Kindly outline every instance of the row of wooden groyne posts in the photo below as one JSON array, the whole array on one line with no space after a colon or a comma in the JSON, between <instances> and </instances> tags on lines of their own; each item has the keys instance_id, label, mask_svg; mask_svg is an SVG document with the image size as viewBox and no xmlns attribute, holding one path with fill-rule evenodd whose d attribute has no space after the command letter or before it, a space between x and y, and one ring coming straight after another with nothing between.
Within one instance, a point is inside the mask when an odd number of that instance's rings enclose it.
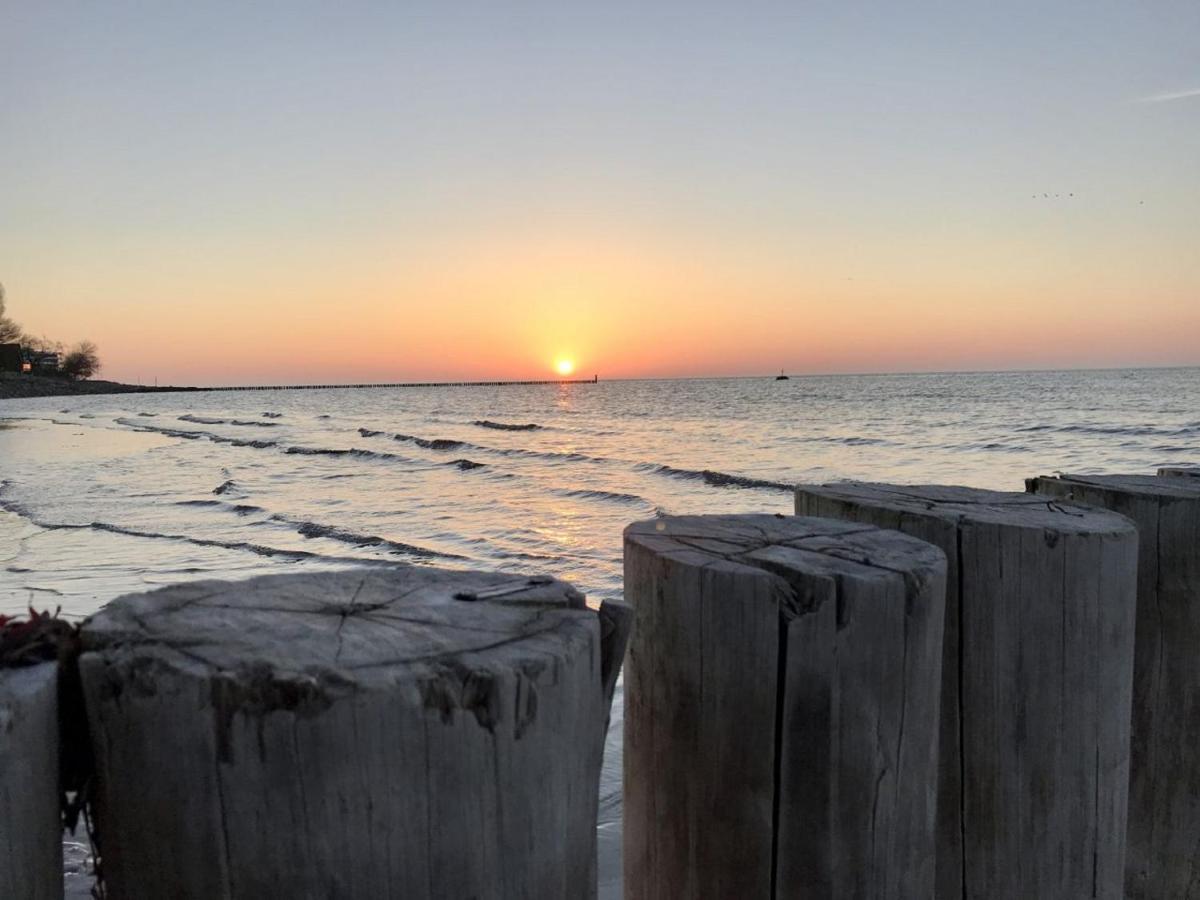
<instances>
[{"instance_id":1,"label":"row of wooden groyne posts","mask_svg":"<svg viewBox=\"0 0 1200 900\"><path fill-rule=\"evenodd\" d=\"M571 379L567 378L506 381L425 382L383 383L272 385L249 385L200 388L195 390L222 391L260 391L305 390L358 389L367 388L431 388L454 387L490 387L598 384L598 374L589 379Z\"/></svg>"},{"instance_id":2,"label":"row of wooden groyne posts","mask_svg":"<svg viewBox=\"0 0 1200 900\"><path fill-rule=\"evenodd\" d=\"M574 588L551 578L407 568L200 582L118 599L84 623L75 659L0 672L0 898L62 896L57 756L90 752L100 857L108 897L588 898L596 893L597 787L614 684L624 659L624 895L628 898L1186 898L1200 888L1200 470L1162 470L1159 475L1033 477L1025 493L854 483L797 487L795 516L667 516L625 529L625 602L589 608ZM87 747L68 747L56 721L56 699L77 681L87 713Z\"/></svg>"}]
</instances>

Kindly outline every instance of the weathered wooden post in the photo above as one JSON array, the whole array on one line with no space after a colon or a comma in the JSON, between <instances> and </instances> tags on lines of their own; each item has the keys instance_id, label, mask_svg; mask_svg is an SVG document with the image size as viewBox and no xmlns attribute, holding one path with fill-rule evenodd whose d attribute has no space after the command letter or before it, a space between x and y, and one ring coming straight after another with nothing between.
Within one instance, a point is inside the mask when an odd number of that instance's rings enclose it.
<instances>
[{"instance_id":1,"label":"weathered wooden post","mask_svg":"<svg viewBox=\"0 0 1200 900\"><path fill-rule=\"evenodd\" d=\"M644 900L660 898L929 897L933 886L937 731L945 560L938 549L900 534L824 520L766 516L670 517L632 524L625 530L625 590L636 617L625 672L624 896Z\"/></svg>"},{"instance_id":2,"label":"weathered wooden post","mask_svg":"<svg viewBox=\"0 0 1200 900\"><path fill-rule=\"evenodd\" d=\"M1182 466L1178 467L1162 467L1158 469L1158 475L1165 477L1184 477L1200 479L1200 466Z\"/></svg>"},{"instance_id":3,"label":"weathered wooden post","mask_svg":"<svg viewBox=\"0 0 1200 900\"><path fill-rule=\"evenodd\" d=\"M1200 479L1129 475L1091 476L1064 475L1029 479L1028 489L1037 493L1108 508L1131 518L1139 529L1138 591L1133 703L1131 775L1127 840L1127 896L1139 900L1191 897L1200 889L1200 540Z\"/></svg>"},{"instance_id":4,"label":"weathered wooden post","mask_svg":"<svg viewBox=\"0 0 1200 900\"><path fill-rule=\"evenodd\" d=\"M243 583L201 582L118 599L83 625L80 665L97 762L99 829L109 896L198 898L319 897L586 897L594 892L597 790L611 685L624 650L623 619L586 608L582 594L553 579L414 568L261 577Z\"/></svg>"},{"instance_id":5,"label":"weathered wooden post","mask_svg":"<svg viewBox=\"0 0 1200 900\"><path fill-rule=\"evenodd\" d=\"M941 757L939 784L937 898L1121 898L1128 775L1137 535L1132 522L1108 511L1078 507L1021 494L952 487L848 483L797 487L797 514L826 516L898 529L940 546L949 563L943 663Z\"/></svg>"},{"instance_id":6,"label":"weathered wooden post","mask_svg":"<svg viewBox=\"0 0 1200 900\"><path fill-rule=\"evenodd\" d=\"M53 661L15 668L0 668L0 897L44 900L63 897L62 830L59 807L59 778L57 677L58 663Z\"/></svg>"}]
</instances>

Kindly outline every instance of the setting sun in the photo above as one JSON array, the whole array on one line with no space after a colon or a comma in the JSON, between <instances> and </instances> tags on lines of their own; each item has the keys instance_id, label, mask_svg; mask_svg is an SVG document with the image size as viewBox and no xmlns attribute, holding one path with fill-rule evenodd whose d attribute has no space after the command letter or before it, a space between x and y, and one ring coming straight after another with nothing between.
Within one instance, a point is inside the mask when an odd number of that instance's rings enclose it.
<instances>
[{"instance_id":1,"label":"setting sun","mask_svg":"<svg viewBox=\"0 0 1200 900\"><path fill-rule=\"evenodd\" d=\"M564 358L558 360L555 364L555 369L560 376L569 376L574 372L575 366L574 361Z\"/></svg>"}]
</instances>

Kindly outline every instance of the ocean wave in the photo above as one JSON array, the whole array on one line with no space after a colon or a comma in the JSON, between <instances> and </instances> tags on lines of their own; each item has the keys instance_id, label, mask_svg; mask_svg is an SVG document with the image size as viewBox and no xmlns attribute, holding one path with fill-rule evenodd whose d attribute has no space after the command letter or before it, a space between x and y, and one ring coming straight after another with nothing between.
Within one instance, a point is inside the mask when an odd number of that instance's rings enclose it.
<instances>
[{"instance_id":1,"label":"ocean wave","mask_svg":"<svg viewBox=\"0 0 1200 900\"><path fill-rule=\"evenodd\" d=\"M266 510L259 506L248 504L233 504L225 501L212 499L190 499L188 500L176 501L174 505L186 507L220 508L242 517L265 512Z\"/></svg>"},{"instance_id":2,"label":"ocean wave","mask_svg":"<svg viewBox=\"0 0 1200 900\"><path fill-rule=\"evenodd\" d=\"M398 434L392 434L392 440L412 443L423 448L438 451L454 450L467 448L474 449L486 449L461 440L440 438L434 439L426 439L410 435Z\"/></svg>"},{"instance_id":3,"label":"ocean wave","mask_svg":"<svg viewBox=\"0 0 1200 900\"><path fill-rule=\"evenodd\" d=\"M404 456L397 454L359 448L334 448L290 446L284 450L285 454L330 457L347 457L359 459L391 462L419 466L430 466L429 461Z\"/></svg>"},{"instance_id":4,"label":"ocean wave","mask_svg":"<svg viewBox=\"0 0 1200 900\"><path fill-rule=\"evenodd\" d=\"M122 424L140 431L148 431L191 440L204 439L233 446L263 449L271 448L280 449L286 455L325 457L342 457L398 463L411 466L426 467L439 464L431 461L380 451L353 447L345 448L310 447L297 445L287 446L274 441L238 439L203 431L187 431L160 427L128 421L116 420ZM467 471L484 468L486 464L467 459L455 459L441 464ZM435 444L439 442L424 442Z\"/></svg>"},{"instance_id":5,"label":"ocean wave","mask_svg":"<svg viewBox=\"0 0 1200 900\"><path fill-rule=\"evenodd\" d=\"M461 440L453 439L427 439L412 435L393 433L361 427L357 430L361 437L386 437L399 442L407 442L423 448L438 451L444 451L462 449L466 448L480 450L487 450L488 448L480 447Z\"/></svg>"},{"instance_id":6,"label":"ocean wave","mask_svg":"<svg viewBox=\"0 0 1200 900\"><path fill-rule=\"evenodd\" d=\"M605 464L617 462L608 458L567 451L534 450L525 448L499 448L450 439L428 439L410 435L360 428L359 435L366 437L382 437L401 442L408 442L427 449L438 450L463 449L509 457L529 458L556 461L592 462Z\"/></svg>"},{"instance_id":7,"label":"ocean wave","mask_svg":"<svg viewBox=\"0 0 1200 900\"><path fill-rule=\"evenodd\" d=\"M248 552L267 557L300 560L317 560L365 565L396 565L392 562L351 557L335 557L308 551L276 548L244 541L229 541L197 537L188 535L141 530L99 521L87 523L56 523L39 520L17 504L10 501L0 500L0 508L17 514L38 527L49 531L70 530L91 530L139 538L163 540L186 543L198 546Z\"/></svg>"},{"instance_id":8,"label":"ocean wave","mask_svg":"<svg viewBox=\"0 0 1200 900\"><path fill-rule=\"evenodd\" d=\"M238 489L235 481L231 479L224 482L212 491L213 494L218 495L225 494Z\"/></svg>"},{"instance_id":9,"label":"ocean wave","mask_svg":"<svg viewBox=\"0 0 1200 900\"><path fill-rule=\"evenodd\" d=\"M279 446L277 441L233 438L205 431L184 430L152 425L123 418L116 418L115 423L143 432L150 432L188 440L208 440L215 443L229 444L233 446L261 449Z\"/></svg>"},{"instance_id":10,"label":"ocean wave","mask_svg":"<svg viewBox=\"0 0 1200 900\"><path fill-rule=\"evenodd\" d=\"M281 418L284 414L277 412L268 411L261 413L262 417L274 419Z\"/></svg>"},{"instance_id":11,"label":"ocean wave","mask_svg":"<svg viewBox=\"0 0 1200 900\"><path fill-rule=\"evenodd\" d=\"M489 420L476 420L471 423L479 427L507 431L526 431L541 430L544 426L535 423L521 424L513 424L496 422Z\"/></svg>"},{"instance_id":12,"label":"ocean wave","mask_svg":"<svg viewBox=\"0 0 1200 900\"><path fill-rule=\"evenodd\" d=\"M190 414L186 414L176 418L181 421L198 424L215 425L225 424L246 427L278 427L278 423L272 422L266 422L255 420L247 420L201 417Z\"/></svg>"},{"instance_id":13,"label":"ocean wave","mask_svg":"<svg viewBox=\"0 0 1200 900\"><path fill-rule=\"evenodd\" d=\"M307 538L323 538L336 541L357 547L384 548L392 552L422 558L465 559L469 558L461 555L422 547L373 535L357 533L337 526L327 525L306 520L297 520L275 514L270 520L293 526L299 534Z\"/></svg>"},{"instance_id":14,"label":"ocean wave","mask_svg":"<svg viewBox=\"0 0 1200 900\"><path fill-rule=\"evenodd\" d=\"M554 492L560 496L589 500L598 500L616 502L625 504L652 505L644 498L635 494L594 489L558 489Z\"/></svg>"},{"instance_id":15,"label":"ocean wave","mask_svg":"<svg viewBox=\"0 0 1200 900\"><path fill-rule=\"evenodd\" d=\"M1023 453L1032 452L1032 448L1021 444L1008 444L1000 442L991 442L985 443L971 442L945 448L955 452L973 452L977 451Z\"/></svg>"},{"instance_id":16,"label":"ocean wave","mask_svg":"<svg viewBox=\"0 0 1200 900\"><path fill-rule=\"evenodd\" d=\"M19 504L0 496L0 509L13 513L46 530L91 530L139 538L184 542L197 546L247 552L266 557L300 560L318 560L359 565L396 565L396 561L376 560L368 558L336 556L309 551L278 548L247 541L237 541L198 537L193 535L143 530L101 521L86 523L56 523L39 520ZM323 526L317 523L291 520L281 516L273 516L272 520L295 527L304 537L323 537L360 547L383 547L393 552L423 559L441 558L462 560L469 558L456 554L434 550L370 535L361 535L331 526ZM7 486L8 482L0 482L0 490ZM246 507L251 510L260 511L258 507Z\"/></svg>"},{"instance_id":17,"label":"ocean wave","mask_svg":"<svg viewBox=\"0 0 1200 900\"><path fill-rule=\"evenodd\" d=\"M815 435L801 438L801 442L810 443L827 443L848 446L888 445L889 441L879 438L871 438L859 436L841 436Z\"/></svg>"},{"instance_id":18,"label":"ocean wave","mask_svg":"<svg viewBox=\"0 0 1200 900\"><path fill-rule=\"evenodd\" d=\"M712 470L697 470L683 469L661 464L643 463L636 466L638 470L675 478L702 481L710 486L793 491L795 486L791 484L730 474Z\"/></svg>"},{"instance_id":19,"label":"ocean wave","mask_svg":"<svg viewBox=\"0 0 1200 900\"><path fill-rule=\"evenodd\" d=\"M1178 428L1163 428L1146 425L1137 425L1119 426L1075 424L1067 425L1038 424L1020 427L1014 430L1021 432L1047 432L1069 434L1119 435L1135 437L1140 436L1150 436L1173 437L1200 434L1200 423L1186 423Z\"/></svg>"}]
</instances>

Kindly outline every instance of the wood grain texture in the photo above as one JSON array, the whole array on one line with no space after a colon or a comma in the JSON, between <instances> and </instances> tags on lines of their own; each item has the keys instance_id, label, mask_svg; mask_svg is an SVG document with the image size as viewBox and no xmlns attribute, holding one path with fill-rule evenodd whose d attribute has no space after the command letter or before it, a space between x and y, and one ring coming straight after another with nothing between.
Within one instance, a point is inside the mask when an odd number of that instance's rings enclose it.
<instances>
[{"instance_id":1,"label":"wood grain texture","mask_svg":"<svg viewBox=\"0 0 1200 900\"><path fill-rule=\"evenodd\" d=\"M602 673L614 666L602 654L600 618L571 587L556 580L415 568L261 577L244 583L200 582L118 599L84 624L80 664L100 779L98 809L110 897L289 898L372 897L436 898L587 897L594 893L597 792L608 706Z\"/></svg>"},{"instance_id":2,"label":"wood grain texture","mask_svg":"<svg viewBox=\"0 0 1200 900\"><path fill-rule=\"evenodd\" d=\"M933 887L937 732L945 558L935 547L899 534L829 521L772 516L667 517L633 524L625 530L625 586L635 620L625 675L625 896L639 900L711 897L928 897Z\"/></svg>"},{"instance_id":3,"label":"wood grain texture","mask_svg":"<svg viewBox=\"0 0 1200 900\"><path fill-rule=\"evenodd\" d=\"M0 670L0 897L45 900L63 897L62 828L59 809L59 783L57 662Z\"/></svg>"},{"instance_id":4,"label":"wood grain texture","mask_svg":"<svg viewBox=\"0 0 1200 900\"><path fill-rule=\"evenodd\" d=\"M1138 588L1127 865L1127 895L1138 900L1200 897L1200 717L1200 479L1128 475L1089 476L1065 475L1029 479L1029 491L1112 509L1134 520L1139 530Z\"/></svg>"},{"instance_id":5,"label":"wood grain texture","mask_svg":"<svg viewBox=\"0 0 1200 900\"><path fill-rule=\"evenodd\" d=\"M1112 513L1020 494L955 487L848 483L797 487L796 512L892 528L937 544L948 556L938 810L937 898L1002 898L1121 897L1129 753L1129 715L1132 686L1133 624L1137 538L1132 522Z\"/></svg>"}]
</instances>

